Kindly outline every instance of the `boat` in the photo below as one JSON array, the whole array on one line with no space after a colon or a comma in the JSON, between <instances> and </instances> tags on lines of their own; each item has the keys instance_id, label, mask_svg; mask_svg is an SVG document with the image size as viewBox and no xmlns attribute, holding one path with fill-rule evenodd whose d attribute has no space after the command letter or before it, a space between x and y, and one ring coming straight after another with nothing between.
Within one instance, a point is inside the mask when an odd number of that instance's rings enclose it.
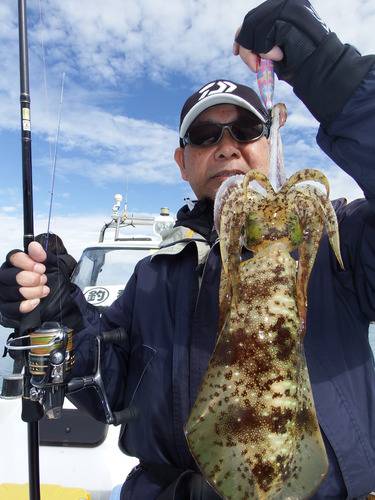
<instances>
[{"instance_id":1,"label":"boat","mask_svg":"<svg viewBox=\"0 0 375 500\"><path fill-rule=\"evenodd\" d=\"M127 475L138 462L137 458L127 456L118 448L119 429L121 428L99 422L75 408L72 403L65 399L61 418L48 420L45 416L39 423L40 441L40 474L42 486L48 484L66 488L79 488L89 493L91 500L113 500L119 497L119 490ZM80 287L89 303L97 307L108 307L123 291L136 263L142 258L158 250L163 239L174 225L174 219L166 208L162 208L159 215L155 217L129 213L126 206L120 214L121 195L116 195L110 222L104 224L100 231L99 241L85 248L72 275L72 281ZM10 365L8 359L6 369L2 371L0 362L0 439L4 453L0 453L0 500L20 500L20 496L2 496L2 487L7 484L15 488L28 482L27 426L21 419L22 374L13 373L15 367ZM66 489L63 498L69 499Z\"/></svg>"},{"instance_id":2,"label":"boat","mask_svg":"<svg viewBox=\"0 0 375 500\"><path fill-rule=\"evenodd\" d=\"M161 208L158 216L154 217L129 214L126 203L121 215L120 208L123 197L119 194L115 194L115 203L112 209L112 218L110 222L104 224L100 231L98 243L87 247L83 252L72 275L72 281L82 289L87 301L96 306L108 306L123 292L124 286L133 272L135 264L142 258L154 253L159 247L163 239L174 225L174 219L169 213L169 208ZM143 228L143 233L139 231Z\"/></svg>"}]
</instances>

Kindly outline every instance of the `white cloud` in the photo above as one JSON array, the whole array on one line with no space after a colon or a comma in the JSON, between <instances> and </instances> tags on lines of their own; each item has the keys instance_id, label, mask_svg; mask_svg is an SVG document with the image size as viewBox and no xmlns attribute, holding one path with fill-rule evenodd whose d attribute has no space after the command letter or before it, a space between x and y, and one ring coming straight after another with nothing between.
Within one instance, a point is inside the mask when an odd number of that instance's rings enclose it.
<instances>
[{"instance_id":1,"label":"white cloud","mask_svg":"<svg viewBox=\"0 0 375 500\"><path fill-rule=\"evenodd\" d=\"M13 206L0 206L0 212L8 213L15 212L17 209L17 207Z\"/></svg>"},{"instance_id":2,"label":"white cloud","mask_svg":"<svg viewBox=\"0 0 375 500\"><path fill-rule=\"evenodd\" d=\"M329 180L331 191L331 199L341 198L345 198L349 201L359 198L363 198L363 192L356 182L347 174L343 171L337 167L334 167L325 172Z\"/></svg>"},{"instance_id":3,"label":"white cloud","mask_svg":"<svg viewBox=\"0 0 375 500\"><path fill-rule=\"evenodd\" d=\"M19 190L15 188L0 188L0 196L17 196Z\"/></svg>"},{"instance_id":4,"label":"white cloud","mask_svg":"<svg viewBox=\"0 0 375 500\"><path fill-rule=\"evenodd\" d=\"M111 213L109 208L108 213L98 213L90 215L69 214L66 216L58 216L53 218L50 230L61 237L66 246L69 253L78 260L84 248L90 245L98 244L100 231L104 224L111 221ZM17 248L23 248L23 243L20 228L22 224L19 219L10 215L0 215L0 223L2 230L2 244L0 250L0 264L4 261L7 253L10 249ZM47 221L46 217L35 216L34 234L46 233ZM152 229L141 225L137 234L152 234ZM135 213L131 212L128 216L153 217L158 214L144 213ZM107 233L106 241L113 241L114 233L111 228Z\"/></svg>"},{"instance_id":5,"label":"white cloud","mask_svg":"<svg viewBox=\"0 0 375 500\"><path fill-rule=\"evenodd\" d=\"M61 74L62 65L68 67L71 75L84 74L86 79L96 82L112 84L117 81L123 86L132 85L134 79L143 75L157 80L168 79L168 72L177 72L188 75L189 80L200 82L210 74L224 76L228 74L244 74L242 64L234 65L235 58L229 56L234 33L247 11L259 4L258 1L238 0L234 3L211 0L176 0L166 8L165 0L131 0L125 3L121 0L107 0L105 4L89 0L56 2L52 0L41 0L44 14L44 29L39 22L39 6L37 2L29 4L34 14L30 36L33 52L40 55L39 41L44 38L49 70L60 69L56 74ZM367 0L341 0L339 10L335 1L317 0L314 5L326 21L343 39L356 45L365 52L375 49L372 31L375 19L374 9ZM10 30L9 26L15 27L16 17L14 0L5 0L0 13L0 21L5 28L2 38L15 42L16 30Z\"/></svg>"},{"instance_id":6,"label":"white cloud","mask_svg":"<svg viewBox=\"0 0 375 500\"><path fill-rule=\"evenodd\" d=\"M116 180L122 183L125 178L127 182L134 182L170 184L176 184L179 179L178 169L172 161L153 159L153 154L159 151L151 150L148 156L138 159L133 157L125 158L125 160L100 161L95 159L91 160L80 157L75 157L59 161L58 168L58 175L64 177L69 176L71 172L76 172L76 174L90 179L94 184L101 185L109 183Z\"/></svg>"},{"instance_id":7,"label":"white cloud","mask_svg":"<svg viewBox=\"0 0 375 500\"><path fill-rule=\"evenodd\" d=\"M107 0L105 8L101 2L67 0L63 2L44 1L45 11L45 23L48 28L46 35L46 43L58 43L59 51L56 55L51 49L51 58L57 60L69 60L85 71L88 77L96 81L100 80L112 82L122 75L133 77L145 74L159 80L171 71L189 72L189 79L199 78L214 69L216 77L219 69L224 76L231 65L230 51L234 33L247 11L259 4L260 1L238 0L234 3L211 0L177 0L167 6L164 0L136 0L125 2L118 0ZM370 3L362 0L341 0L339 10L335 1L318 0L313 4L329 26L346 40L358 46L364 51L374 50L372 31L375 15Z\"/></svg>"},{"instance_id":8,"label":"white cloud","mask_svg":"<svg viewBox=\"0 0 375 500\"><path fill-rule=\"evenodd\" d=\"M238 0L234 2L218 2L214 0L176 0L166 6L165 0L108 0L104 3L90 0L56 2L52 0L42 0L44 27L39 23L39 2L29 2L30 14L29 30L32 92L32 132L53 142L56 128L56 113L62 70L67 72L62 125L59 149L71 153L57 162L66 173L83 175L94 182L124 178L124 171L130 181L168 183L180 181L172 159L172 153L177 141L176 131L164 122L165 118L160 116L160 123L131 118L122 111L110 112L100 100L101 93L128 93L141 79L151 79L168 88L176 74L186 78L186 86L192 88L214 77L227 76L255 85L255 79L239 59L231 56L231 46L234 32L248 10L258 5L260 1ZM0 129L13 130L18 128L18 65L17 18L16 5L13 0L3 0L0 7L0 42L3 48L0 63ZM372 33L375 22L375 11L368 0L342 0L338 10L336 1L317 0L314 5L330 27L338 33L344 41L351 41L364 52L374 51L375 43ZM277 82L275 99L288 103L289 117L285 137L289 168L294 168L294 155L291 144L301 130L316 130L317 123L292 93L287 83ZM45 46L49 85L49 106L44 102L43 73L40 42L43 38ZM293 147L297 153L302 146L296 142ZM311 134L311 147L317 148Z\"/></svg>"},{"instance_id":9,"label":"white cloud","mask_svg":"<svg viewBox=\"0 0 375 500\"><path fill-rule=\"evenodd\" d=\"M91 244L98 241L99 231L103 224L111 218L103 214L97 214L89 216L73 216L74 224L72 224L72 216L64 217L55 217L52 223L51 231L59 235L66 244L70 253L76 258L79 258L80 254L87 244ZM0 217L0 221L2 230L2 242L0 254L0 261L3 262L8 251L13 248L23 248L23 244L21 231L15 231L16 227L18 230L22 224L19 219L9 216ZM47 222L46 218L39 218L37 217L35 221L35 234L46 232Z\"/></svg>"}]
</instances>

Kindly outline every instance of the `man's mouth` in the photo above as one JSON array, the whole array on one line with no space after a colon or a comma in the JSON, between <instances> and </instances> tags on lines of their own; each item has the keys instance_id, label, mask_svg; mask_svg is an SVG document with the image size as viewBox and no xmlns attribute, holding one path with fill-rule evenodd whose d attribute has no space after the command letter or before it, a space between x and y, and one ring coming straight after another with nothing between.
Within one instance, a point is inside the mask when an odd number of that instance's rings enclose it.
<instances>
[{"instance_id":1,"label":"man's mouth","mask_svg":"<svg viewBox=\"0 0 375 500\"><path fill-rule=\"evenodd\" d=\"M223 170L218 172L210 178L216 179L214 178L224 178L229 177L235 175L245 175L244 172L243 172L239 170Z\"/></svg>"}]
</instances>

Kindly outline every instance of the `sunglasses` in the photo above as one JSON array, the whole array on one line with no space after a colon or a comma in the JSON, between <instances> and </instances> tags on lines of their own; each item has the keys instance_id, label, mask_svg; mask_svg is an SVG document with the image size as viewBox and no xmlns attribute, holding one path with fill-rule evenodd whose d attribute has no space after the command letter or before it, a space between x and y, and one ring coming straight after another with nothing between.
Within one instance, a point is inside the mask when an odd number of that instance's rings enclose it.
<instances>
[{"instance_id":1,"label":"sunglasses","mask_svg":"<svg viewBox=\"0 0 375 500\"><path fill-rule=\"evenodd\" d=\"M264 136L268 137L269 131L267 124L248 118L241 118L231 123L223 124L210 122L193 125L182 140L183 145L200 146L198 147L212 146L218 144L222 138L225 130L227 130L235 141L242 143L254 142Z\"/></svg>"}]
</instances>

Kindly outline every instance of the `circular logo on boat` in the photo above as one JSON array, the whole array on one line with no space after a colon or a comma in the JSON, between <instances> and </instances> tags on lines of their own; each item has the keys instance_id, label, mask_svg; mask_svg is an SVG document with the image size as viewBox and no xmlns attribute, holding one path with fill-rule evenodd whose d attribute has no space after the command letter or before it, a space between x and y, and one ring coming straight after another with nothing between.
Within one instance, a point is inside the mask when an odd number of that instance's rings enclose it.
<instances>
[{"instance_id":1,"label":"circular logo on boat","mask_svg":"<svg viewBox=\"0 0 375 500\"><path fill-rule=\"evenodd\" d=\"M85 297L88 302L94 305L98 305L106 301L109 296L109 292L106 288L102 287L95 287L89 289L84 292Z\"/></svg>"}]
</instances>

